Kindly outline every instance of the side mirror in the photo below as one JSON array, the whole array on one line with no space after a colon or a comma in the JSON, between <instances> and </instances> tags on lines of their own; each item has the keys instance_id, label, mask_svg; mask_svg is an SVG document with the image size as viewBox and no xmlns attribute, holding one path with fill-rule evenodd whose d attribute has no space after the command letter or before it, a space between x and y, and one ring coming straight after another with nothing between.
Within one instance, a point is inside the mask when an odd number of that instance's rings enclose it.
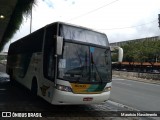
<instances>
[{"instance_id":1,"label":"side mirror","mask_svg":"<svg viewBox=\"0 0 160 120\"><path fill-rule=\"evenodd\" d=\"M123 49L119 47L118 54L119 52L118 57L118 62L122 62L123 60Z\"/></svg>"},{"instance_id":2,"label":"side mirror","mask_svg":"<svg viewBox=\"0 0 160 120\"><path fill-rule=\"evenodd\" d=\"M56 55L62 55L63 41L63 37L57 36L56 37L56 45L57 43L56 48Z\"/></svg>"},{"instance_id":3,"label":"side mirror","mask_svg":"<svg viewBox=\"0 0 160 120\"><path fill-rule=\"evenodd\" d=\"M123 49L121 47L117 46L110 46L111 51L112 63L112 64L117 63L119 63L123 61Z\"/></svg>"}]
</instances>

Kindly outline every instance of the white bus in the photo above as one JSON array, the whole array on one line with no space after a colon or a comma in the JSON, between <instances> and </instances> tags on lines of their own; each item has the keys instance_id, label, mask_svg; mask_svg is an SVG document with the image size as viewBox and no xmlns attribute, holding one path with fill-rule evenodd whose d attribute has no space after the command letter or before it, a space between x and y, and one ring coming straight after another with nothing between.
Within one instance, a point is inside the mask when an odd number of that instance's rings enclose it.
<instances>
[{"instance_id":1,"label":"white bus","mask_svg":"<svg viewBox=\"0 0 160 120\"><path fill-rule=\"evenodd\" d=\"M10 45L8 53L7 64L7 72L10 76L11 81L15 80L27 88L31 90L32 93L41 97L47 101L52 104L86 104L103 103L109 99L112 81L111 60L111 55L109 43L106 35L87 28L60 22L56 22L48 25L15 42Z\"/></svg>"}]
</instances>

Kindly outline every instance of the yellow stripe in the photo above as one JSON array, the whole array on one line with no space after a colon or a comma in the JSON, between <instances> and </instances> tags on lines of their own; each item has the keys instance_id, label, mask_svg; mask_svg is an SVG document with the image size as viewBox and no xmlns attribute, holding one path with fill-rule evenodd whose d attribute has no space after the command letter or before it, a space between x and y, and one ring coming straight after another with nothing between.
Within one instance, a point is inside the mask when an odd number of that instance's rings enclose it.
<instances>
[{"instance_id":1,"label":"yellow stripe","mask_svg":"<svg viewBox=\"0 0 160 120\"><path fill-rule=\"evenodd\" d=\"M101 92L97 91L99 92L87 92L88 88L93 84L83 84L71 83L72 89L74 93L85 94L89 94L87 93L91 94L95 94L102 93L102 90Z\"/></svg>"}]
</instances>

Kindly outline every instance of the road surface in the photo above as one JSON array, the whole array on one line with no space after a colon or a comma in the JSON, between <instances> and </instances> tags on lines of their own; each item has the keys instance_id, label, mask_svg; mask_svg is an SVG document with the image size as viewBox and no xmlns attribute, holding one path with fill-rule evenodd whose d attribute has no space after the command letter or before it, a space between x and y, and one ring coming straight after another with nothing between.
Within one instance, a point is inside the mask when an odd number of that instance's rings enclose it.
<instances>
[{"instance_id":1,"label":"road surface","mask_svg":"<svg viewBox=\"0 0 160 120\"><path fill-rule=\"evenodd\" d=\"M0 63L0 72L6 72L6 66Z\"/></svg>"},{"instance_id":2,"label":"road surface","mask_svg":"<svg viewBox=\"0 0 160 120\"><path fill-rule=\"evenodd\" d=\"M56 119L62 120L66 119L67 120L71 120L69 119L76 120L110 120L114 119L119 120L143 120L145 119L140 119L137 117L116 117L114 116L120 115L122 110L127 111L125 108L122 108L118 106L113 105L109 103L92 105L68 105L64 106L58 105L58 106L50 104L38 97L33 97L29 91L19 84L18 83L12 84L10 83L9 78L6 74L0 72L0 120L2 119L1 116L2 112L7 111L7 112L11 112L11 114L16 113L33 113L31 112L37 113L41 113L42 115L42 119L40 118L30 118L29 120L58 120ZM12 120L17 120L17 116L15 119L11 119ZM8 117L7 120L11 120ZM5 120L4 117L3 120ZM118 110L119 112L116 111Z\"/></svg>"},{"instance_id":3,"label":"road surface","mask_svg":"<svg viewBox=\"0 0 160 120\"><path fill-rule=\"evenodd\" d=\"M55 119L63 120L65 116L65 120L71 120L69 119L76 120L109 120L107 119L112 120L114 119L119 120L154 120L147 117L140 117L142 118L136 117L115 117L117 114L120 115L122 110L122 112L125 111L131 112L129 110L118 105L112 104L112 102L108 102L104 104L88 105L76 105L62 106L58 106L52 105L46 102L40 98L34 98L30 93L30 92L20 85L18 84L14 84L14 85L9 82L9 76L2 72L0 72L0 115L3 111L16 112L38 112L42 113L43 118L32 118L35 120L57 120ZM15 119L11 119L12 120L17 120L17 116ZM45 115L48 116L44 118ZM112 92L114 93L113 96L116 92ZM8 117L7 120L10 120ZM32 119L31 117L30 120ZM1 120L1 116L0 119Z\"/></svg>"},{"instance_id":4,"label":"road surface","mask_svg":"<svg viewBox=\"0 0 160 120\"><path fill-rule=\"evenodd\" d=\"M111 95L110 99L116 102L127 105L128 106L132 107L139 110L146 111L160 111L160 85L154 84L152 84L141 82L131 80L127 80L118 78L113 78L113 81Z\"/></svg>"}]
</instances>

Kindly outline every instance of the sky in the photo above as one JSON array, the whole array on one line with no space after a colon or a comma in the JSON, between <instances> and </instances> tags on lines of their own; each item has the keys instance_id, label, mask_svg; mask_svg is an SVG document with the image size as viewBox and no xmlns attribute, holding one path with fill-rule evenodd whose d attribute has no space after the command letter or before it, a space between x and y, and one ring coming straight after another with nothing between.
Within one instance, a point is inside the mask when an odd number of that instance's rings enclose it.
<instances>
[{"instance_id":1,"label":"sky","mask_svg":"<svg viewBox=\"0 0 160 120\"><path fill-rule=\"evenodd\" d=\"M82 26L93 29L97 31L102 32L106 34L110 43L130 40L149 37L156 36L160 36L160 31L158 23L158 14L160 14L160 0L38 0L32 11L32 32L49 24L53 22L60 21L69 23ZM6 46L4 51L7 51L9 44L17 40L18 39L30 34L30 16L26 17L24 16L23 22L20 28Z\"/></svg>"}]
</instances>

